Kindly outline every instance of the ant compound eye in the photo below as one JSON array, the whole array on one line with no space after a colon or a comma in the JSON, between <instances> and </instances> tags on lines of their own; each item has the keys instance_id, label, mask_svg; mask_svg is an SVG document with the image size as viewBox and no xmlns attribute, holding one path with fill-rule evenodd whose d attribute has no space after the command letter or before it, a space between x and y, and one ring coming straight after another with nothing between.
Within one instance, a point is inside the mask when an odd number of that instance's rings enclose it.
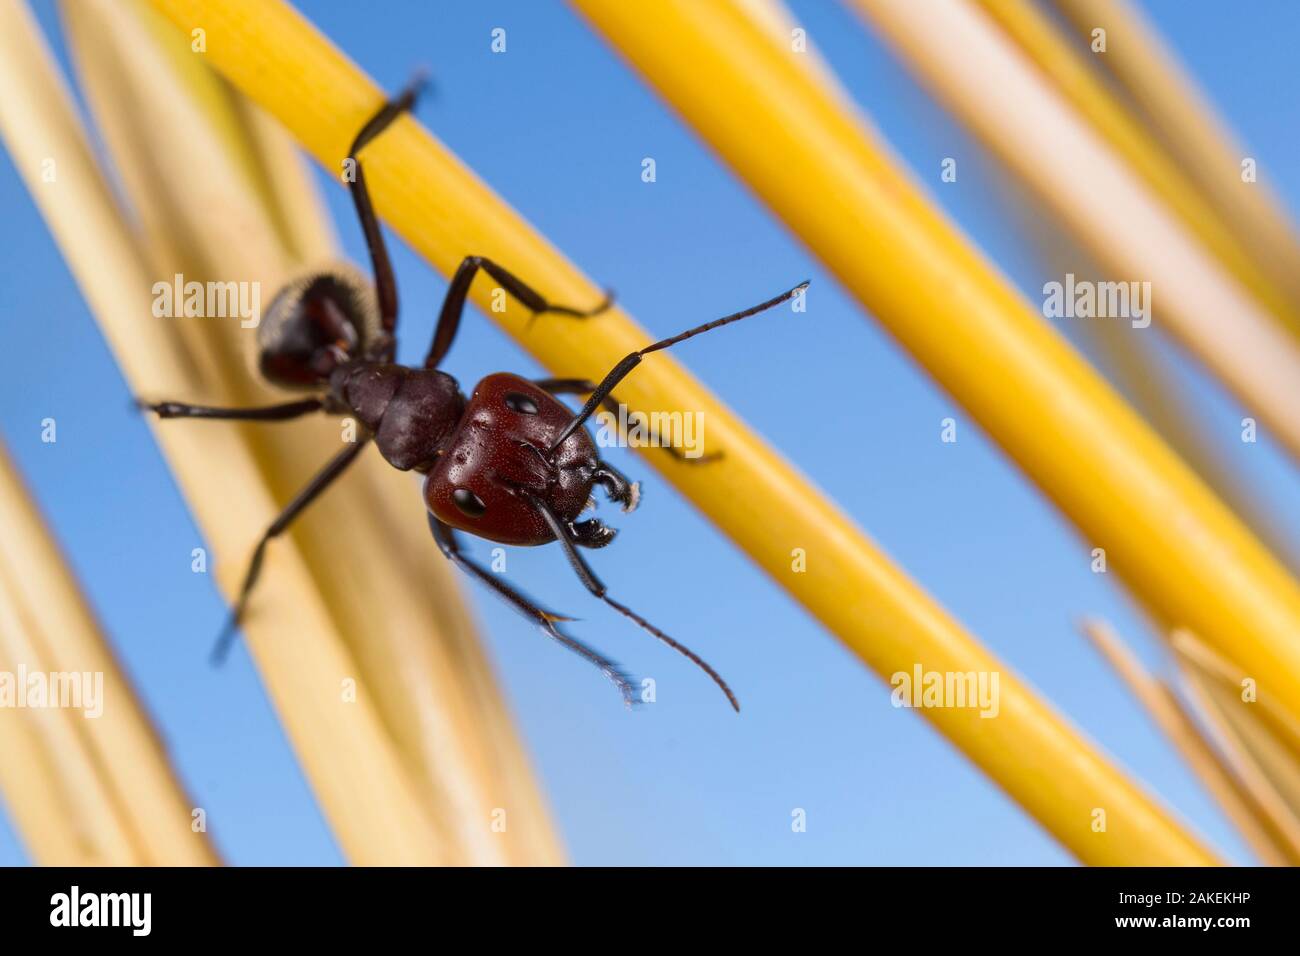
<instances>
[{"instance_id":1,"label":"ant compound eye","mask_svg":"<svg viewBox=\"0 0 1300 956\"><path fill-rule=\"evenodd\" d=\"M506 395L504 400L506 405L512 410L518 413L529 415L536 415L538 412L538 408L535 402L527 396L519 393L511 393Z\"/></svg>"},{"instance_id":2,"label":"ant compound eye","mask_svg":"<svg viewBox=\"0 0 1300 956\"><path fill-rule=\"evenodd\" d=\"M486 511L486 505L477 495L467 489L460 488L454 490L452 497L453 501L460 511L469 517L474 518L481 517Z\"/></svg>"}]
</instances>

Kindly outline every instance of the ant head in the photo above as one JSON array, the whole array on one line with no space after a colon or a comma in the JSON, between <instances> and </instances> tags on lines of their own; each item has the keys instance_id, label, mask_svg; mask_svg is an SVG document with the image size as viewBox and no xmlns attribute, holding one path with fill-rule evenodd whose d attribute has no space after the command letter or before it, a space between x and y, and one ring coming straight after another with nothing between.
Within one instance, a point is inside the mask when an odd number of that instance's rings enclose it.
<instances>
[{"instance_id":1,"label":"ant head","mask_svg":"<svg viewBox=\"0 0 1300 956\"><path fill-rule=\"evenodd\" d=\"M445 524L484 538L512 545L540 545L554 540L554 535L533 501L543 501L560 520L571 523L589 503L599 461L592 438L583 430L576 431L552 454L547 451L574 415L571 410L535 384L519 376L503 373L484 378L475 388L459 427L426 480L425 496L428 509Z\"/></svg>"},{"instance_id":2,"label":"ant head","mask_svg":"<svg viewBox=\"0 0 1300 956\"><path fill-rule=\"evenodd\" d=\"M324 271L316 271L300 276L280 290L270 304L258 328L258 369L267 380L286 388L317 388L341 364L349 359L363 355L380 334L377 299L370 283L351 266L341 264Z\"/></svg>"}]
</instances>

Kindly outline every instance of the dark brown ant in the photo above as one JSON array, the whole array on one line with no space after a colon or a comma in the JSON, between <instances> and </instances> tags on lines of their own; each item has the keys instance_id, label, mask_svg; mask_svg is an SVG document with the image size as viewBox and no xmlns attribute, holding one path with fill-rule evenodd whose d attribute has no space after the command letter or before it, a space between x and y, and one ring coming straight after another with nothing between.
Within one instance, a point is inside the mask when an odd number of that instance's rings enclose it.
<instances>
[{"instance_id":1,"label":"dark brown ant","mask_svg":"<svg viewBox=\"0 0 1300 956\"><path fill-rule=\"evenodd\" d=\"M358 456L371 440L394 468L425 473L424 495L432 534L444 555L505 599L559 643L590 661L618 686L629 706L633 701L633 683L609 659L558 629L557 623L573 619L545 610L461 553L454 529L508 545L534 546L558 541L583 584L596 596L702 668L717 683L737 711L740 705L723 679L697 655L612 597L577 549L609 545L616 532L597 519L578 520L597 484L627 512L638 504L639 488L601 458L583 425L646 355L767 309L794 297L807 283L760 304L652 344L625 357L598 384L583 379L529 379L497 372L480 381L467 402L454 378L437 369L453 342L473 279L480 268L533 312L588 318L608 308L611 298L588 310L555 305L497 263L477 255L465 258L451 279L428 355L421 369L395 364L398 299L394 275L357 154L415 102L420 84L415 82L365 123L349 151L355 173L350 188L372 260L376 288L345 270L315 273L290 284L276 295L258 329L259 367L265 378L282 388L316 390L318 396L262 408L220 408L165 402L142 405L160 416L281 422L315 412L352 415L362 424L361 438L333 458L287 505L258 541L239 595L212 655L219 663L229 649L261 571L267 542L281 534ZM553 396L590 393L577 414Z\"/></svg>"}]
</instances>

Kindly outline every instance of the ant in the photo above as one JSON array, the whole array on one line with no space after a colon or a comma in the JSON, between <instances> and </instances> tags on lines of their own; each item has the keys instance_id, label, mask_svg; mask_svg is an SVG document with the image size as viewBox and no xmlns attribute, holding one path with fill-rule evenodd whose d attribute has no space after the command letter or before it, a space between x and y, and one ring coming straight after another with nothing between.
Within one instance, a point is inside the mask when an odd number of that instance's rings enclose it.
<instances>
[{"instance_id":1,"label":"ant","mask_svg":"<svg viewBox=\"0 0 1300 956\"><path fill-rule=\"evenodd\" d=\"M543 609L461 552L456 530L509 545L536 546L558 541L575 572L591 593L705 670L738 712L739 702L720 675L695 653L610 596L578 549L608 546L616 532L597 518L578 520L597 484L628 513L639 503L639 487L601 459L584 424L646 355L786 302L808 287L806 282L766 302L651 344L625 357L598 384L584 379L549 378L534 381L509 373L492 374L478 383L467 401L454 377L438 369L454 340L473 278L481 269L532 311L586 319L610 307L612 296L588 310L553 304L501 265L481 256L465 257L452 277L423 368L395 363L398 299L394 274L358 157L363 148L415 104L422 82L417 80L388 102L359 131L348 154L355 177L348 182L372 261L374 287L349 269L317 272L290 282L271 302L257 332L259 370L266 379L282 388L316 391L316 396L261 408L222 408L170 402L140 403L160 417L280 422L317 412L352 415L363 425L359 439L337 455L294 497L262 535L252 556L237 600L213 651L214 663L225 659L261 571L266 547L340 476L372 440L391 466L427 475L423 489L430 529L443 555L504 598L554 640L588 660L619 688L628 706L633 703L633 683L609 659L558 629L557 623L574 619ZM554 396L590 394L577 414Z\"/></svg>"}]
</instances>

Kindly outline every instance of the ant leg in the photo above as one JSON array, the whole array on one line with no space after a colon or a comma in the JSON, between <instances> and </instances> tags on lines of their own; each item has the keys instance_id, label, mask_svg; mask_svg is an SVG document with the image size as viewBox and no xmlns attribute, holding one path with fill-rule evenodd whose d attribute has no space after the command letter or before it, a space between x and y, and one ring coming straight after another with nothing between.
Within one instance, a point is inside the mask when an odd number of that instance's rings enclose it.
<instances>
[{"instance_id":1,"label":"ant leg","mask_svg":"<svg viewBox=\"0 0 1300 956\"><path fill-rule=\"evenodd\" d=\"M610 395L612 391L642 360L645 355L667 348L700 334L754 315L789 300L809 286L806 281L780 295L747 309L701 325L674 336L661 340L628 355L613 368L598 385L581 410L569 423L548 450L553 454L572 433L578 429Z\"/></svg>"},{"instance_id":2,"label":"ant leg","mask_svg":"<svg viewBox=\"0 0 1300 956\"><path fill-rule=\"evenodd\" d=\"M573 619L543 610L533 601L503 582L471 559L462 554L453 529L436 518L433 514L428 514L428 523L439 548L446 557L468 574L488 586L524 616L537 624L546 635L591 663L619 688L626 704L630 707L635 699L631 679L612 662L588 646L564 634L555 626L556 622Z\"/></svg>"},{"instance_id":3,"label":"ant leg","mask_svg":"<svg viewBox=\"0 0 1300 956\"><path fill-rule=\"evenodd\" d=\"M387 102L362 128L351 145L348 158L352 163L354 178L348 183L371 257L380 312L382 330L391 336L395 330L398 313L398 298L395 278L380 226L374 210L358 155L363 148L402 114L412 109L425 81L418 76L397 96Z\"/></svg>"},{"instance_id":4,"label":"ant leg","mask_svg":"<svg viewBox=\"0 0 1300 956\"><path fill-rule=\"evenodd\" d=\"M212 652L213 664L221 663L228 652L245 611L251 593L260 575L265 551L269 541L284 532L301 513L335 481L358 456L370 439L366 436L337 455L295 496L263 534L257 545L244 578L238 598Z\"/></svg>"},{"instance_id":5,"label":"ant leg","mask_svg":"<svg viewBox=\"0 0 1300 956\"><path fill-rule=\"evenodd\" d=\"M428 518L429 526L440 549L446 557L466 572L491 588L528 617L539 622L561 622L576 620L571 617L542 609L535 602L516 591L499 579L498 575L490 573L461 552L453 529L429 513Z\"/></svg>"},{"instance_id":6,"label":"ant leg","mask_svg":"<svg viewBox=\"0 0 1300 956\"><path fill-rule=\"evenodd\" d=\"M534 380L534 383L552 395L575 395L593 393L599 386L588 379L568 378L546 378ZM725 457L723 452L706 453L693 457L688 456L685 451L671 444L663 444L657 434L652 434L650 441L651 445L662 449L684 464L700 464L709 463ZM605 409L617 417L619 413L619 404L612 394L607 396L602 404ZM635 506L625 507L624 511L631 511ZM617 502L623 499L614 498Z\"/></svg>"},{"instance_id":7,"label":"ant leg","mask_svg":"<svg viewBox=\"0 0 1300 956\"><path fill-rule=\"evenodd\" d=\"M529 285L495 262L482 256L468 256L460 263L450 282L441 310L434 338L424 364L425 368L436 368L445 356L455 337L471 285L479 269L488 273L503 288L535 314L550 313L582 318L592 317L609 308L613 301L613 292L607 292L603 301L593 308L585 310L550 303Z\"/></svg>"},{"instance_id":8,"label":"ant leg","mask_svg":"<svg viewBox=\"0 0 1300 956\"><path fill-rule=\"evenodd\" d=\"M178 418L191 418L258 421L282 421L294 419L322 409L325 401L319 399L309 399L263 407L247 408L225 408L185 404L174 402L161 402L155 403L137 402L138 408L155 412L161 419Z\"/></svg>"},{"instance_id":9,"label":"ant leg","mask_svg":"<svg viewBox=\"0 0 1300 956\"><path fill-rule=\"evenodd\" d=\"M584 585L591 593L636 623L643 629L662 642L682 654L708 674L723 692L734 709L739 712L739 705L735 696L721 676L706 662L694 652L653 625L634 611L610 597L606 587L595 574L575 546L566 526L541 499L530 495L530 499L561 545L571 566Z\"/></svg>"}]
</instances>

